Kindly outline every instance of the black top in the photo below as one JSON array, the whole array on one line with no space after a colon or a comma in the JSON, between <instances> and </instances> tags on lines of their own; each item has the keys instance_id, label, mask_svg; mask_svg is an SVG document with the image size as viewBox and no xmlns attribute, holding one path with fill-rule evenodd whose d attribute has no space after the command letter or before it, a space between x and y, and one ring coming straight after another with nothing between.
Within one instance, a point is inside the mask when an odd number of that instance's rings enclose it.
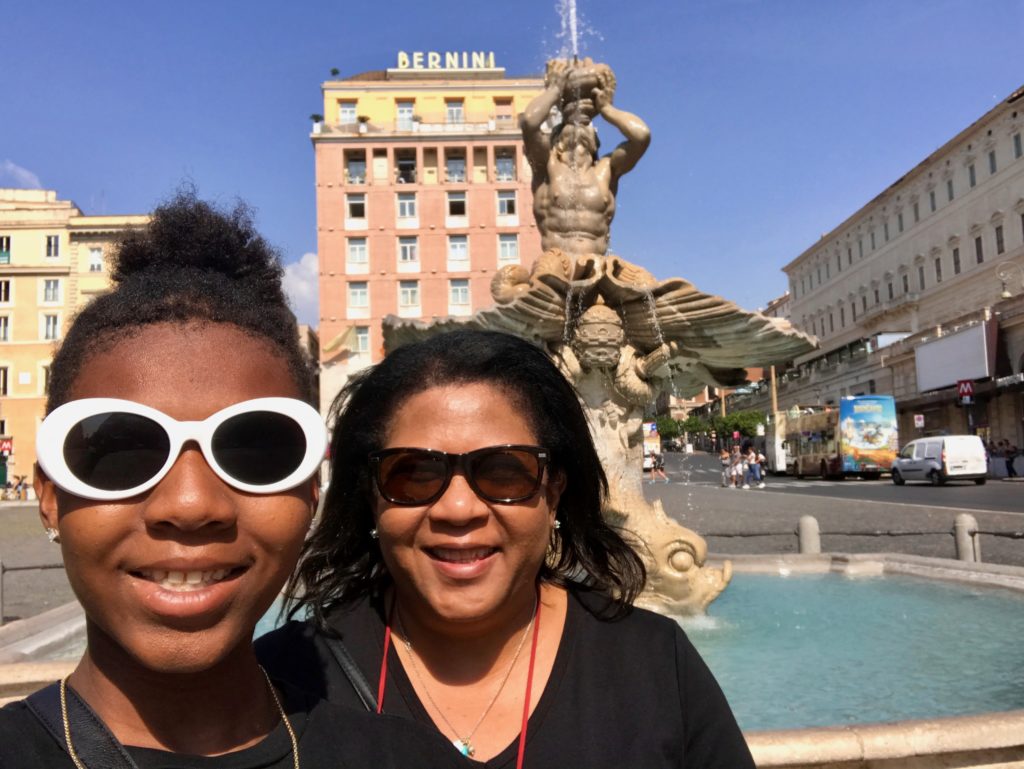
<instances>
[{"instance_id":1,"label":"black top","mask_svg":"<svg viewBox=\"0 0 1024 769\"><path fill-rule=\"evenodd\" d=\"M449 743L432 730L399 718L385 718L325 702L286 685L284 706L299 743L300 769L465 769L467 762L452 751ZM56 741L23 702L14 702L0 709L0 769L75 769L62 743ZM291 769L294 765L289 736L282 722L264 739L252 747L216 757L189 756L154 749L127 747L128 753L140 769Z\"/></svg>"},{"instance_id":2,"label":"black top","mask_svg":"<svg viewBox=\"0 0 1024 769\"><path fill-rule=\"evenodd\" d=\"M716 681L676 621L636 608L621 620L609 621L597 616L606 599L573 589L570 596L564 629L550 677L527 726L526 769L605 768L632 766L647 769L754 769L754 764L743 737ZM335 702L356 707L360 704L351 686L311 623L292 622L256 641L257 655L272 674ZM372 688L377 691L385 626L381 603L365 601L346 611L336 610L329 614L329 625L338 632ZM393 647L389 653L384 712L432 725ZM517 739L486 764L473 763L495 769L514 767L518 748Z\"/></svg>"}]
</instances>

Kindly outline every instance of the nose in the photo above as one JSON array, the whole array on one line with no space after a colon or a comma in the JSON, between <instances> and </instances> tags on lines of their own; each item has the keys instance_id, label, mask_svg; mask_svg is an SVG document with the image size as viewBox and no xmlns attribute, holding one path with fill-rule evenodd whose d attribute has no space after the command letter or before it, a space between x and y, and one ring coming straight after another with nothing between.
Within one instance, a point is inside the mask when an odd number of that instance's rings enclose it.
<instances>
[{"instance_id":1,"label":"nose","mask_svg":"<svg viewBox=\"0 0 1024 769\"><path fill-rule=\"evenodd\" d=\"M478 520L486 518L490 513L490 509L487 503L478 496L470 486L464 474L460 469L455 472L441 497L428 508L428 517L433 521L459 527L469 526Z\"/></svg>"},{"instance_id":2,"label":"nose","mask_svg":"<svg viewBox=\"0 0 1024 769\"><path fill-rule=\"evenodd\" d=\"M221 530L234 526L237 519L236 492L225 484L214 472L206 461L197 445L192 444L185 446L170 470L148 494L145 501L143 516L147 526L158 528L171 528L188 532L203 530Z\"/></svg>"}]
</instances>

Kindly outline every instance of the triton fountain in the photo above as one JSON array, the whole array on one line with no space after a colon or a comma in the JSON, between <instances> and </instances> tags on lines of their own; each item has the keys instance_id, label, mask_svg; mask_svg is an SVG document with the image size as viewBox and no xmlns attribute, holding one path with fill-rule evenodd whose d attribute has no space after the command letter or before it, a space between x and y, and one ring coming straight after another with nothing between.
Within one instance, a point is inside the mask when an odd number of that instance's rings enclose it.
<instances>
[{"instance_id":1,"label":"triton fountain","mask_svg":"<svg viewBox=\"0 0 1024 769\"><path fill-rule=\"evenodd\" d=\"M746 366L765 366L793 358L814 348L817 342L785 321L746 311L719 297L703 293L681 278L658 281L647 270L607 251L619 180L637 164L650 143L650 130L640 118L613 105L616 80L609 66L575 58L548 62L544 91L530 103L521 117L525 151L531 166L534 212L543 248L529 270L519 265L503 267L493 278L491 290L495 305L467 319L445 319L426 324L388 316L384 322L385 349L459 326L500 330L524 337L543 347L577 388L591 422L591 429L611 486L605 515L632 535L645 558L650 579L640 603L674 616L700 613L724 588L732 575L729 561L715 569L707 565L707 546L702 537L667 517L660 501L647 502L642 493L642 421L644 409L666 390L687 397L708 386L729 387L746 382ZM622 133L624 140L607 155L599 156L594 119L599 116Z\"/></svg>"}]
</instances>

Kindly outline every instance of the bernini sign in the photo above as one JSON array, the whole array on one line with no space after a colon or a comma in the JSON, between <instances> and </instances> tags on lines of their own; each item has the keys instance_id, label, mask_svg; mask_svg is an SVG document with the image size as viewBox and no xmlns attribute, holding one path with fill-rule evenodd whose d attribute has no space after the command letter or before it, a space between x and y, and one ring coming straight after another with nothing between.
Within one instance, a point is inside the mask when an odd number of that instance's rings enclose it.
<instances>
[{"instance_id":1,"label":"bernini sign","mask_svg":"<svg viewBox=\"0 0 1024 769\"><path fill-rule=\"evenodd\" d=\"M431 51L425 52L421 51L409 52L399 51L397 57L397 69L402 70L486 69L495 69L495 57L494 52L485 52L449 51L443 52Z\"/></svg>"}]
</instances>

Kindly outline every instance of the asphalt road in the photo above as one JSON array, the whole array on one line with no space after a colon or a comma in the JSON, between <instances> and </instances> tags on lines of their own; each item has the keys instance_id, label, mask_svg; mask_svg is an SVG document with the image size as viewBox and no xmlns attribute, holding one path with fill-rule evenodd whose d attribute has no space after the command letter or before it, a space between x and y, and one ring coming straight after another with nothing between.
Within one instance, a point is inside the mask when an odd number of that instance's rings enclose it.
<instances>
[{"instance_id":1,"label":"asphalt road","mask_svg":"<svg viewBox=\"0 0 1024 769\"><path fill-rule=\"evenodd\" d=\"M645 484L645 494L660 499L669 515L706 536L712 554L770 553L797 553L796 529L800 516L810 514L819 519L823 550L841 552L898 552L937 557L955 558L952 530L955 514L968 511L977 518L980 530L1019 534L1019 539L983 534L980 542L984 561L1024 566L1024 482L991 481L983 487L968 483L934 488L923 485L894 486L887 478L877 481L821 481L769 476L765 489L736 490L721 488L718 458L701 453L692 456L670 453L665 456L670 483ZM6 568L61 563L60 548L47 542L34 504L0 503L0 559ZM63 569L9 571L3 575L5 621L30 616L74 599Z\"/></svg>"},{"instance_id":2,"label":"asphalt road","mask_svg":"<svg viewBox=\"0 0 1024 769\"><path fill-rule=\"evenodd\" d=\"M981 534L981 553L984 561L1024 566L1024 482L990 481L982 487L970 482L937 487L913 484L897 488L887 477L877 481L850 480L844 481L800 480L783 476L766 478L766 489L722 489L719 459L702 453L691 456L668 453L665 466L671 482L644 485L649 498L660 498L668 514L706 536L712 553L787 553L799 551L795 533L800 516L813 515L819 520L823 550L841 552L897 552L936 557L956 557L952 532L955 516L963 511L975 515L981 531L1018 535L1018 539Z\"/></svg>"}]
</instances>

